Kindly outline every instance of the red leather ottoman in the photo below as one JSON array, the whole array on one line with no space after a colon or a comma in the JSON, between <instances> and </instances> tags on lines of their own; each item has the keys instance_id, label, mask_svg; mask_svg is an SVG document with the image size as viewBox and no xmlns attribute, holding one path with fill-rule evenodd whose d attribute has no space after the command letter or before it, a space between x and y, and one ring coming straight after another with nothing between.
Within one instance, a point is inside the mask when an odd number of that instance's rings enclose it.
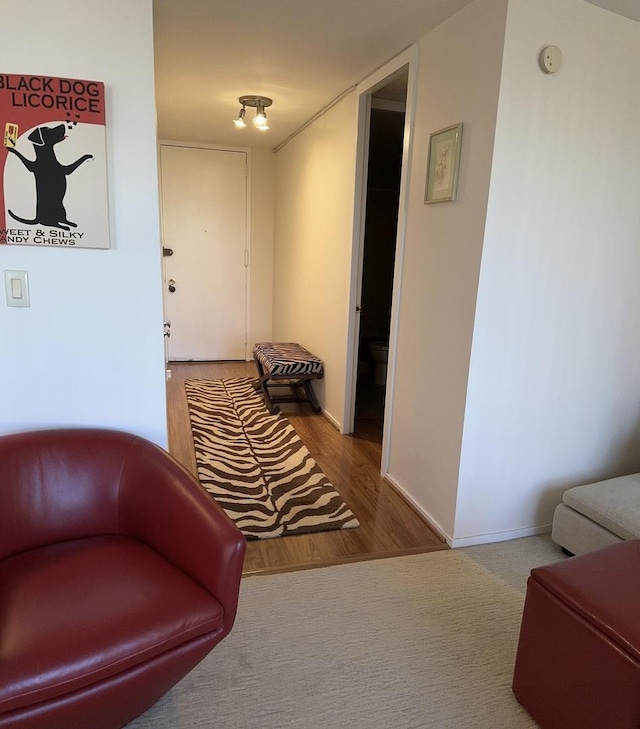
<instances>
[{"instance_id":1,"label":"red leather ottoman","mask_svg":"<svg viewBox=\"0 0 640 729\"><path fill-rule=\"evenodd\" d=\"M638 729L640 725L640 540L631 540L534 570L529 577L513 682L514 695L543 729Z\"/></svg>"}]
</instances>

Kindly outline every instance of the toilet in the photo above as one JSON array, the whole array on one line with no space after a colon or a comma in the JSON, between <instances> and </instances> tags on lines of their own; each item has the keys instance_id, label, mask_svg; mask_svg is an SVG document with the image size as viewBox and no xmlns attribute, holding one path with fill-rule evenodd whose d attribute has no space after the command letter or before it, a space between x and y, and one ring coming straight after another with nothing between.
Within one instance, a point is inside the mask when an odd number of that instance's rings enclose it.
<instances>
[{"instance_id":1,"label":"toilet","mask_svg":"<svg viewBox=\"0 0 640 729\"><path fill-rule=\"evenodd\" d=\"M388 342L381 340L368 342L368 349L371 356L375 363L375 371L374 380L377 385L386 385L388 356Z\"/></svg>"}]
</instances>

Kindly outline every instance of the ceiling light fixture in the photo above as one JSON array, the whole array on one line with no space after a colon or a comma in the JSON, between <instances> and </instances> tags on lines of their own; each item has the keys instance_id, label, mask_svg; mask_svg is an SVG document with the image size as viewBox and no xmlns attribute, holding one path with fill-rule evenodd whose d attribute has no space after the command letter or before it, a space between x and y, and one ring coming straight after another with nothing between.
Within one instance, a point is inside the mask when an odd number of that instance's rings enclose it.
<instances>
[{"instance_id":1,"label":"ceiling light fixture","mask_svg":"<svg viewBox=\"0 0 640 729\"><path fill-rule=\"evenodd\" d=\"M246 127L246 123L244 120L246 106L256 108L256 114L253 120L254 126L261 131L265 131L269 129L265 109L273 104L272 99L266 97L255 95L248 95L239 97L239 102L242 106L237 119L234 119L234 124L239 128Z\"/></svg>"}]
</instances>

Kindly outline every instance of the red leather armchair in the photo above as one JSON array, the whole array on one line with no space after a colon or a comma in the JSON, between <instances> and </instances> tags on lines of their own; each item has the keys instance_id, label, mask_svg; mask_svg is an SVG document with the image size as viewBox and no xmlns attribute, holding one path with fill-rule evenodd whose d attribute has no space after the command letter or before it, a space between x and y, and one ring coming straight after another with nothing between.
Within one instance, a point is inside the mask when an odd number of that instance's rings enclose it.
<instances>
[{"instance_id":1,"label":"red leather armchair","mask_svg":"<svg viewBox=\"0 0 640 729\"><path fill-rule=\"evenodd\" d=\"M245 546L241 533L186 470L158 447L132 434L97 429L71 429L29 432L0 437L0 729L118 729L145 711L199 662L230 631L235 618Z\"/></svg>"}]
</instances>

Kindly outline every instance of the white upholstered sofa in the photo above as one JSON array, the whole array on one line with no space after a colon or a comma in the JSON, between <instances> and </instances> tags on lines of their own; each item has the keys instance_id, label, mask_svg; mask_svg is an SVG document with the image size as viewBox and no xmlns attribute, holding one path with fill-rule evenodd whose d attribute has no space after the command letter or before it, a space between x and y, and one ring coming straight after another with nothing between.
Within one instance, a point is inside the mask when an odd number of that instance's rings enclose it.
<instances>
[{"instance_id":1,"label":"white upholstered sofa","mask_svg":"<svg viewBox=\"0 0 640 729\"><path fill-rule=\"evenodd\" d=\"M595 550L624 540L640 538L640 473L637 473L569 489L563 494L563 502L555 509L552 531L552 539L566 551L575 555Z\"/></svg>"}]
</instances>

